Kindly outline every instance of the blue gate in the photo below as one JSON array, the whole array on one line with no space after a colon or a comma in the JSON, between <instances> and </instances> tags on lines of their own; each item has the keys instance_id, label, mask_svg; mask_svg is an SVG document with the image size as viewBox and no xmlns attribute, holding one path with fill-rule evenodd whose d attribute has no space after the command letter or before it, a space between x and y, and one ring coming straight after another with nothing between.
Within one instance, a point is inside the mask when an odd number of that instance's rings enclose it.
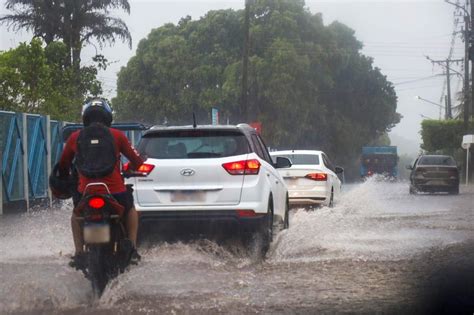
<instances>
[{"instance_id":1,"label":"blue gate","mask_svg":"<svg viewBox=\"0 0 474 315\"><path fill-rule=\"evenodd\" d=\"M22 180L24 177L24 165L23 161L24 151L24 147L22 138L23 130L22 115L10 112L0 112L0 148L3 153L2 160L1 178L2 190L2 196L3 202L8 202L22 200L24 199L24 186Z\"/></svg>"}]
</instances>

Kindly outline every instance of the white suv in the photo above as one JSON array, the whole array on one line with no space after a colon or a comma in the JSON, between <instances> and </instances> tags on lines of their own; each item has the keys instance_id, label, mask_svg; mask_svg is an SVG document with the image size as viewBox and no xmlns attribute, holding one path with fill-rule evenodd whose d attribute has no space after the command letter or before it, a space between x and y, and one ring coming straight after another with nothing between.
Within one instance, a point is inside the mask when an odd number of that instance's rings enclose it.
<instances>
[{"instance_id":1,"label":"white suv","mask_svg":"<svg viewBox=\"0 0 474 315\"><path fill-rule=\"evenodd\" d=\"M145 132L138 147L140 154L147 157L145 164L140 168L141 172L147 173L148 177L128 179L128 183L134 184L134 195L136 208L140 215L141 224L147 224L157 229L169 228L191 230L205 226L214 230L228 230L232 229L244 235L259 235L264 241L263 252L267 249L272 237L274 223L281 223L282 228L287 228L289 224L288 212L289 202L287 189L283 179L276 168L292 166L288 158L281 158L274 164L262 139L253 128L245 124L234 126L200 126L154 127Z\"/></svg>"},{"instance_id":2,"label":"white suv","mask_svg":"<svg viewBox=\"0 0 474 315\"><path fill-rule=\"evenodd\" d=\"M271 152L272 158L285 157L290 159L292 166L288 168L283 168L278 170L284 179L289 191L290 204L298 205L315 205L322 204L332 206L335 200L339 197L341 189L341 181L337 175L343 173L343 169L334 165L323 151L309 150L289 150L287 151L279 151Z\"/></svg>"}]
</instances>

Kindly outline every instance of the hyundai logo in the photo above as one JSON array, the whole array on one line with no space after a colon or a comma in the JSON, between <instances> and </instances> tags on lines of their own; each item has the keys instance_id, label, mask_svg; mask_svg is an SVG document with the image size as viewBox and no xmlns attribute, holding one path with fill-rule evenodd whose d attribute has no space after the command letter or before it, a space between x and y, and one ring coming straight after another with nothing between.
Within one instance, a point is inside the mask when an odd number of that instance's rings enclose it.
<instances>
[{"instance_id":1,"label":"hyundai logo","mask_svg":"<svg viewBox=\"0 0 474 315\"><path fill-rule=\"evenodd\" d=\"M185 169L181 170L180 174L184 176L191 176L195 174L195 171L192 169Z\"/></svg>"}]
</instances>

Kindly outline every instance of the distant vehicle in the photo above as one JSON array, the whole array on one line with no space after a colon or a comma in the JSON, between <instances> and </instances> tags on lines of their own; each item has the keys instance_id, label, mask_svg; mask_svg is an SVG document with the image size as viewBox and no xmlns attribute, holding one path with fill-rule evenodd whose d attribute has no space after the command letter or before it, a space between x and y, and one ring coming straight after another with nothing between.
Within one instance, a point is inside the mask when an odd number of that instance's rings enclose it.
<instances>
[{"instance_id":1,"label":"distant vehicle","mask_svg":"<svg viewBox=\"0 0 474 315\"><path fill-rule=\"evenodd\" d=\"M287 189L281 176L276 168L291 167L290 159L280 158L274 164L260 135L246 123L235 126L198 126L154 127L145 132L137 150L148 158L142 170L146 170L147 178L133 179L136 208L140 215L141 224L145 224L153 227L160 223L165 228L172 226L177 230L194 231L194 230L233 231L242 235L245 240L259 240L260 252L265 253L272 239L274 223L280 224L282 228L289 228L289 206Z\"/></svg>"},{"instance_id":2,"label":"distant vehicle","mask_svg":"<svg viewBox=\"0 0 474 315\"><path fill-rule=\"evenodd\" d=\"M364 178L365 177L369 177L375 174L379 174L387 176L394 178L397 178L398 174L398 170L397 166L398 162L397 147L395 146L366 146L362 148L360 171L360 176Z\"/></svg>"},{"instance_id":3,"label":"distant vehicle","mask_svg":"<svg viewBox=\"0 0 474 315\"><path fill-rule=\"evenodd\" d=\"M453 194L459 194L459 170L456 162L453 157L446 155L422 155L413 163L415 164L406 167L411 170L410 177L410 186L409 190L410 194L415 194L418 192L447 192Z\"/></svg>"},{"instance_id":4,"label":"distant vehicle","mask_svg":"<svg viewBox=\"0 0 474 315\"><path fill-rule=\"evenodd\" d=\"M290 150L288 151L277 151L269 153L275 158L282 157L289 158L292 164L290 168L280 168L279 171L288 187L290 204L295 205L318 205L322 204L332 206L339 196L341 189L341 181L337 175L344 173L341 167L335 167L325 153L321 151L309 150Z\"/></svg>"}]
</instances>

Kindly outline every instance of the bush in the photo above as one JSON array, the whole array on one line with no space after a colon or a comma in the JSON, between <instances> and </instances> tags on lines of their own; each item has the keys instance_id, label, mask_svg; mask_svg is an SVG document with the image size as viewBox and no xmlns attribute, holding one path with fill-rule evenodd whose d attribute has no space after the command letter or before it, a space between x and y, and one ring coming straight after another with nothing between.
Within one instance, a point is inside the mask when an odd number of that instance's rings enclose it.
<instances>
[{"instance_id":1,"label":"bush","mask_svg":"<svg viewBox=\"0 0 474 315\"><path fill-rule=\"evenodd\" d=\"M459 120L424 120L422 123L422 128L421 133L423 142L421 148L431 153L453 154L461 149L462 137L466 134L474 133L474 121L470 121L469 131L465 131L463 121Z\"/></svg>"}]
</instances>

